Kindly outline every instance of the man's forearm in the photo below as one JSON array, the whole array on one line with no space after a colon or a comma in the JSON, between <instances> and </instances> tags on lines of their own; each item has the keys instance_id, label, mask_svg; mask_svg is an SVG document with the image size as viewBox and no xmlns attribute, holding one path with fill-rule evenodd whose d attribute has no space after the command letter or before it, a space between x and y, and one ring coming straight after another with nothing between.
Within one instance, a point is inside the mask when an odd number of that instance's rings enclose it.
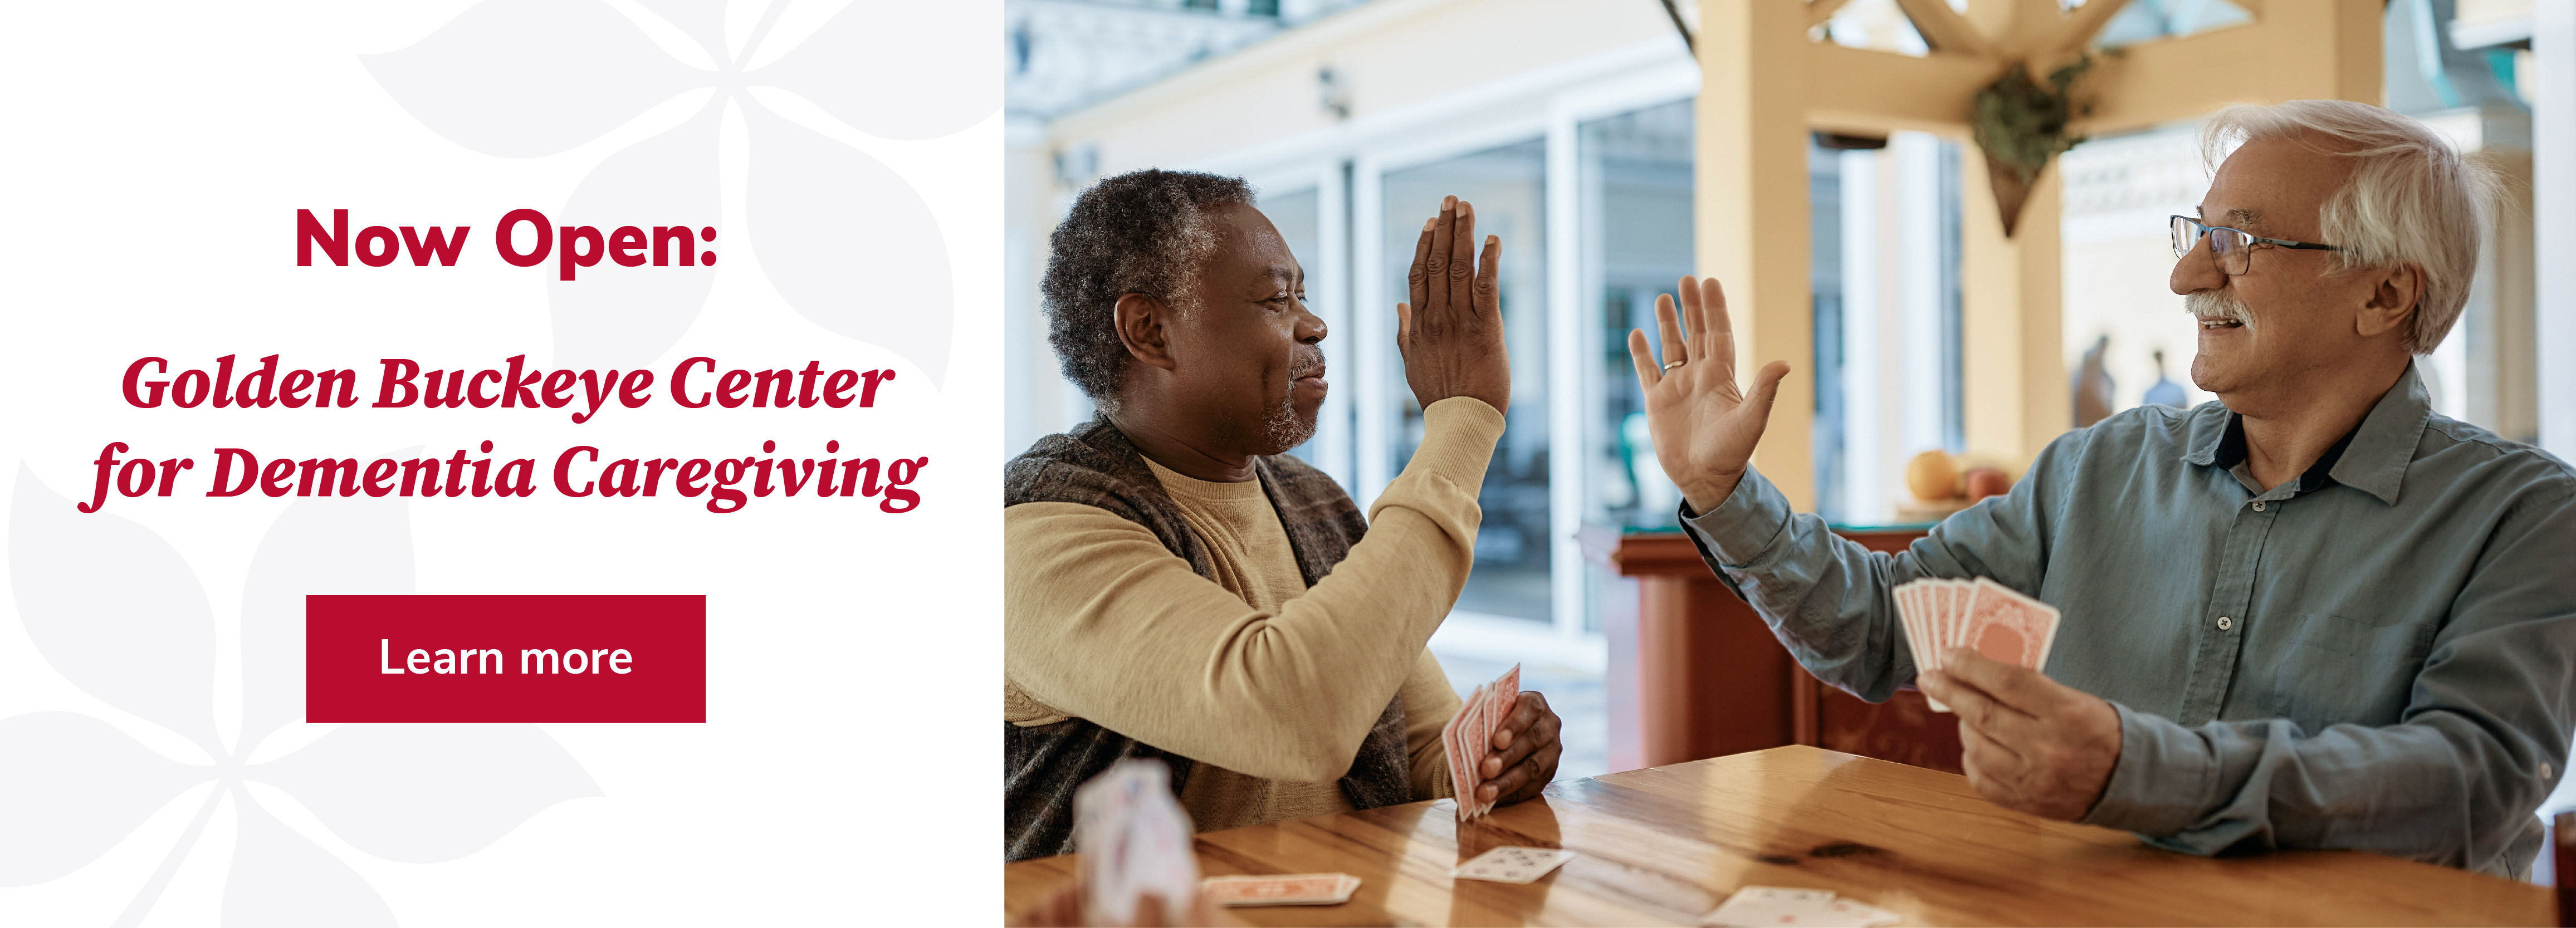
<instances>
[{"instance_id":1,"label":"man's forearm","mask_svg":"<svg viewBox=\"0 0 2576 928\"><path fill-rule=\"evenodd\" d=\"M2191 728L2122 706L2122 754L2101 800L2082 822L2133 831L2155 844L2187 853L2212 854L2233 849L2352 849L2501 874L2529 862L2513 858L2538 839L2534 811L2548 792L2548 752L2564 753L2564 741L2514 750L2489 730L2457 714L2428 712L2405 724L2375 727L2339 724L2307 737L2288 719L2221 721Z\"/></svg>"},{"instance_id":2,"label":"man's forearm","mask_svg":"<svg viewBox=\"0 0 2576 928\"><path fill-rule=\"evenodd\" d=\"M1912 661L1901 641L1889 590L1913 576L1912 558L1871 552L1832 533L1818 516L1791 512L1786 500L1758 471L1748 470L1721 503L1706 511L1684 512L1683 524L1708 565L1766 621L1804 667L1819 678L1874 701L1882 701L1914 676Z\"/></svg>"}]
</instances>

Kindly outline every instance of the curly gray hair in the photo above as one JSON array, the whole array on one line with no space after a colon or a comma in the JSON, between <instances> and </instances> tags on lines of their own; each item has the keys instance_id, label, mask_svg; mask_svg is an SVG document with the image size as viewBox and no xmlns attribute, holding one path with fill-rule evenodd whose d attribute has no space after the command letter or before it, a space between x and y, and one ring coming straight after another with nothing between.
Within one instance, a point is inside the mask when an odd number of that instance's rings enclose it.
<instances>
[{"instance_id":1,"label":"curly gray hair","mask_svg":"<svg viewBox=\"0 0 2576 928\"><path fill-rule=\"evenodd\" d=\"M1218 243L1205 218L1219 206L1254 203L1254 189L1241 179L1203 173L1149 169L1106 178L1083 192L1050 238L1051 253L1041 288L1050 327L1049 337L1066 377L1104 409L1112 405L1130 357L1115 328L1115 305L1122 294L1140 293L1155 297L1186 313L1191 310L1198 273Z\"/></svg>"}]
</instances>

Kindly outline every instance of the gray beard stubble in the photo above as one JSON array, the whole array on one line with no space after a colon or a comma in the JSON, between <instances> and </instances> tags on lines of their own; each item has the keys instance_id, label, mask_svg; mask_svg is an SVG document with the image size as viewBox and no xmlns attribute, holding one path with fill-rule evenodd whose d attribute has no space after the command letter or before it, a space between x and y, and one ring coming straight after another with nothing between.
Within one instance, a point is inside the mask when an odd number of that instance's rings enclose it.
<instances>
[{"instance_id":1,"label":"gray beard stubble","mask_svg":"<svg viewBox=\"0 0 2576 928\"><path fill-rule=\"evenodd\" d=\"M1317 431L1317 423L1300 421L1295 408L1294 395L1297 380L1324 362L1320 349L1310 345L1302 345L1298 348L1279 401L1268 412L1264 420L1265 435L1283 452L1301 445Z\"/></svg>"}]
</instances>

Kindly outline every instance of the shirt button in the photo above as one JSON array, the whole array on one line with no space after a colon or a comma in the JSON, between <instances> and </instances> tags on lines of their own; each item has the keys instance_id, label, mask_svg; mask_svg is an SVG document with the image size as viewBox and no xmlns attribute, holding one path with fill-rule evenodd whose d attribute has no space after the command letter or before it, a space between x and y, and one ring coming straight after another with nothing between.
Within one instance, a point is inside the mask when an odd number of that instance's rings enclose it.
<instances>
[{"instance_id":1,"label":"shirt button","mask_svg":"<svg viewBox=\"0 0 2576 928\"><path fill-rule=\"evenodd\" d=\"M2228 617L2220 616L2216 624L2218 629L2222 631L2230 630L2232 627L2232 620Z\"/></svg>"},{"instance_id":2,"label":"shirt button","mask_svg":"<svg viewBox=\"0 0 2576 928\"><path fill-rule=\"evenodd\" d=\"M2262 501L2257 501L2253 503L2252 507L2254 511L2260 512L2264 511L2266 507L2266 503Z\"/></svg>"}]
</instances>

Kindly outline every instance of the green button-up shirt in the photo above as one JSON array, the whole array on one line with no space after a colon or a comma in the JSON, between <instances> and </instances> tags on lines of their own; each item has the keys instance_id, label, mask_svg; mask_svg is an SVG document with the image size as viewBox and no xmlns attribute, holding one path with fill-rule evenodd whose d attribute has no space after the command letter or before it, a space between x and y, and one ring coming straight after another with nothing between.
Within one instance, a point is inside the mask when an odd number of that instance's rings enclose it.
<instances>
[{"instance_id":1,"label":"green button-up shirt","mask_svg":"<svg viewBox=\"0 0 2576 928\"><path fill-rule=\"evenodd\" d=\"M2143 406L2053 440L2010 493L1955 514L1901 554L1874 553L1831 533L1817 515L1792 513L1778 490L1752 471L1719 508L1682 519L1717 574L1749 602L1808 671L1867 700L1884 700L1916 676L1890 590L1917 577L1990 578L2059 607L2064 616L2045 673L2113 703L2122 722L2121 753L2103 796L2083 821L2134 831L2154 844L2194 853L2279 847L2356 848L2520 878L2536 858L2543 830L2534 813L2563 773L2576 713L2576 474L2550 455L2434 412L2411 366L2350 435L2331 467L2265 490L2250 479L2236 416L2214 401L2190 410Z\"/></svg>"}]
</instances>

